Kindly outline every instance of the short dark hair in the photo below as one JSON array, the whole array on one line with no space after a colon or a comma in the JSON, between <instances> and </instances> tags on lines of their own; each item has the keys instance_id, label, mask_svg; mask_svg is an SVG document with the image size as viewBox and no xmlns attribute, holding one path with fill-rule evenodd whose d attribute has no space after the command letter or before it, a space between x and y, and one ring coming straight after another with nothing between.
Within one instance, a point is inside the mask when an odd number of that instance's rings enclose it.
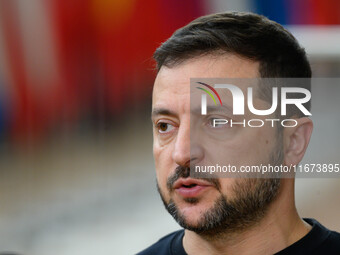
<instances>
[{"instance_id":1,"label":"short dark hair","mask_svg":"<svg viewBox=\"0 0 340 255\"><path fill-rule=\"evenodd\" d=\"M158 71L163 66L172 67L186 60L202 55L213 54L218 52L232 53L259 62L259 73L262 78L311 78L312 73L311 68L304 49L299 44L292 34L279 24L263 16L252 13L234 12L225 12L200 17L174 32L174 34L157 49L154 54ZM304 107L310 109L309 101ZM310 90L310 83L304 87Z\"/></svg>"},{"instance_id":2,"label":"short dark hair","mask_svg":"<svg viewBox=\"0 0 340 255\"><path fill-rule=\"evenodd\" d=\"M311 69L304 48L302 48L292 34L279 24L266 18L264 16L251 13L231 12L224 12L205 16L198 18L187 25L179 29L155 51L154 58L157 63L157 69L164 65L170 67L184 60L200 55L222 50L228 53L232 53L260 62L260 73L261 77L286 77L294 78L298 77L311 78Z\"/></svg>"}]
</instances>

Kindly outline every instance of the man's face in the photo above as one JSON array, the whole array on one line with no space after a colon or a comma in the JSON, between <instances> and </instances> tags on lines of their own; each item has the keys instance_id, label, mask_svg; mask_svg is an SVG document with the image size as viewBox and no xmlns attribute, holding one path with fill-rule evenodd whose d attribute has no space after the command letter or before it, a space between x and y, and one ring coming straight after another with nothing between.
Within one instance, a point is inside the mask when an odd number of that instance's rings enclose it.
<instances>
[{"instance_id":1,"label":"man's face","mask_svg":"<svg viewBox=\"0 0 340 255\"><path fill-rule=\"evenodd\" d=\"M259 165L263 163L279 163L272 162L278 146L277 135L277 129L266 125L261 128L237 127L227 130L220 129L215 132L229 132L222 140L199 132L191 135L190 124L195 122L196 115L191 113L190 104L190 78L259 78L259 64L233 55L215 56L207 55L186 61L172 68L162 67L156 78L153 93L152 114L154 143L153 147L159 192L168 210L183 227L194 230L205 230L212 220L219 218L215 225L227 224L229 217L229 226L236 228L244 225L241 221L247 221L256 220L263 215L265 207L274 198L278 188L279 181L264 179L230 179L226 178L193 180L187 177L190 164L208 165L215 163L238 166L243 165ZM256 98L253 102L258 109L268 107L268 103ZM230 102L231 95L220 91L222 101ZM196 139L190 145L190 135ZM240 87L244 92L248 88ZM248 112L244 117L250 117ZM191 183L195 184L192 188Z\"/></svg>"}]
</instances>

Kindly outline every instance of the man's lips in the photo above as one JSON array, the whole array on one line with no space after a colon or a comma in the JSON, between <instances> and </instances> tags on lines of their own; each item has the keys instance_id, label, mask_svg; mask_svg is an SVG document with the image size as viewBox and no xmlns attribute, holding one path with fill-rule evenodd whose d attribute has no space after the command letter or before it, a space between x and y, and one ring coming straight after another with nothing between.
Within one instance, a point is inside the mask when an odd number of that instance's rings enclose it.
<instances>
[{"instance_id":1,"label":"man's lips","mask_svg":"<svg viewBox=\"0 0 340 255\"><path fill-rule=\"evenodd\" d=\"M213 187L213 184L203 180L194 179L190 178L186 178L186 179L181 178L175 182L173 187L175 191L176 191L183 197L188 198L192 198L197 196L206 189L210 187Z\"/></svg>"}]
</instances>

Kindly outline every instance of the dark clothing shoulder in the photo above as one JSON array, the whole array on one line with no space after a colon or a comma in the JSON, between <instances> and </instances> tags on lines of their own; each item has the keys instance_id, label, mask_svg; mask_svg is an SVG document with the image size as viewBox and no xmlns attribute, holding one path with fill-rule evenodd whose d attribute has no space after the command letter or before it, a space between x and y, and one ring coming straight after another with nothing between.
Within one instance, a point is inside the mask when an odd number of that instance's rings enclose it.
<instances>
[{"instance_id":1,"label":"dark clothing shoulder","mask_svg":"<svg viewBox=\"0 0 340 255\"><path fill-rule=\"evenodd\" d=\"M307 255L340 255L340 233L334 232L336 231L331 231L323 226L317 221L313 219L304 219L307 223L311 225L312 227L311 231L305 236L301 239L290 246L279 252L275 255L298 255L302 254ZM159 240L159 241L143 251L136 255L187 255L184 249L182 241L184 234L184 230L179 230L168 235Z\"/></svg>"},{"instance_id":2,"label":"dark clothing shoulder","mask_svg":"<svg viewBox=\"0 0 340 255\"><path fill-rule=\"evenodd\" d=\"M188 255L185 251L183 246L182 241L184 234L184 230L182 229L167 235L154 244L148 248L137 254L138 255Z\"/></svg>"},{"instance_id":3,"label":"dark clothing shoulder","mask_svg":"<svg viewBox=\"0 0 340 255\"><path fill-rule=\"evenodd\" d=\"M333 231L328 229L322 225L317 221L313 219L304 219L307 223L311 225L312 227L311 231L305 236L301 239L295 243L281 251L276 254L278 255L293 255L297 254L320 255L340 255L340 233Z\"/></svg>"}]
</instances>

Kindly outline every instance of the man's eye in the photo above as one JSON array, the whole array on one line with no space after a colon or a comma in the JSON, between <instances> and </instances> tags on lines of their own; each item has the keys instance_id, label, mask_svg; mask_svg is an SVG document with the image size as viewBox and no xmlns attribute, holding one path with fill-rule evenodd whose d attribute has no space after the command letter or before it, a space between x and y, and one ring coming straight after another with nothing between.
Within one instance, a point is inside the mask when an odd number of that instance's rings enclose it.
<instances>
[{"instance_id":1,"label":"man's eye","mask_svg":"<svg viewBox=\"0 0 340 255\"><path fill-rule=\"evenodd\" d=\"M161 133L165 133L170 132L173 128L174 127L170 124L163 122L161 122L157 124L158 131Z\"/></svg>"}]
</instances>

